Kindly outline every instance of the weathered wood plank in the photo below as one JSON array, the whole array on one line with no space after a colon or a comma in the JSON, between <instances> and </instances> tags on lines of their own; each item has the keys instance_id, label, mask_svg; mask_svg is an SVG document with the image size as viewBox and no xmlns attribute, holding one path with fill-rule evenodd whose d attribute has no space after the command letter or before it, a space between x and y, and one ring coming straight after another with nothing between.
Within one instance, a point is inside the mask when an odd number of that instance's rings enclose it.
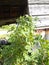
<instances>
[{"instance_id":1,"label":"weathered wood plank","mask_svg":"<svg viewBox=\"0 0 49 65\"><path fill-rule=\"evenodd\" d=\"M40 27L43 26L41 27L45 26L49 26L49 16L38 16L38 18L37 16L38 20L34 22L36 22L36 27ZM36 16L33 16L34 19Z\"/></svg>"},{"instance_id":2,"label":"weathered wood plank","mask_svg":"<svg viewBox=\"0 0 49 65\"><path fill-rule=\"evenodd\" d=\"M49 0L28 0L28 3L49 3Z\"/></svg>"},{"instance_id":3,"label":"weathered wood plank","mask_svg":"<svg viewBox=\"0 0 49 65\"><path fill-rule=\"evenodd\" d=\"M28 0L29 12L30 15L34 17L32 18L37 17L38 19L36 22L36 24L37 28L45 26L44 27L46 26L47 28L49 25L49 0Z\"/></svg>"},{"instance_id":4,"label":"weathered wood plank","mask_svg":"<svg viewBox=\"0 0 49 65\"><path fill-rule=\"evenodd\" d=\"M44 16L49 15L49 5L39 5L35 4L37 5L29 5L29 14L32 15L46 15Z\"/></svg>"},{"instance_id":5,"label":"weathered wood plank","mask_svg":"<svg viewBox=\"0 0 49 65\"><path fill-rule=\"evenodd\" d=\"M33 18L37 17L38 19L38 21L45 21L49 20L49 16L32 16Z\"/></svg>"}]
</instances>

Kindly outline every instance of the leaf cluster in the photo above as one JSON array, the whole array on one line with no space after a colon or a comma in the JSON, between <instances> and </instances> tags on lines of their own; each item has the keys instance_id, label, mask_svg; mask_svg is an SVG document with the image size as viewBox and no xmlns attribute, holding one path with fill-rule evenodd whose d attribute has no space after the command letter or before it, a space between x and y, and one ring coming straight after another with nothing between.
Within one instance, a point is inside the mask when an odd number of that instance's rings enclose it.
<instances>
[{"instance_id":1,"label":"leaf cluster","mask_svg":"<svg viewBox=\"0 0 49 65\"><path fill-rule=\"evenodd\" d=\"M20 16L17 20L16 18L16 22L19 23L14 26L14 25L9 29L12 31L13 31L10 35L8 40L11 44L12 45L4 46L4 47L2 51L1 52L1 56L0 57L3 58L4 64L5 65L49 65L49 61L48 63L49 59L49 43L48 45L49 42L45 40L42 39L41 35L36 35L35 32L35 26L31 16L26 15L24 16Z\"/></svg>"}]
</instances>

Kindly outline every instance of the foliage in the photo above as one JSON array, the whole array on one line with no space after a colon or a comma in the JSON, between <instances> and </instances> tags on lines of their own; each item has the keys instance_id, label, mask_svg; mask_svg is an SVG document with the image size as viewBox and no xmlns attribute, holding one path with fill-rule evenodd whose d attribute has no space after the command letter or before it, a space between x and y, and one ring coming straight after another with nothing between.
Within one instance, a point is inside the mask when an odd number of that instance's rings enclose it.
<instances>
[{"instance_id":1,"label":"foliage","mask_svg":"<svg viewBox=\"0 0 49 65\"><path fill-rule=\"evenodd\" d=\"M8 30L8 31L12 28L14 28L16 24L11 24L9 25L4 25L0 27L0 30Z\"/></svg>"},{"instance_id":2,"label":"foliage","mask_svg":"<svg viewBox=\"0 0 49 65\"><path fill-rule=\"evenodd\" d=\"M43 40L41 36L36 34L35 33L35 26L31 16L25 15L27 16L20 16L20 18L16 19L16 21L18 24L14 26L14 25L8 30L13 31L10 35L8 41L12 44L10 45L4 46L3 50L0 51L2 51L0 57L3 58L4 62L4 65L49 65L49 61L48 63L49 59L49 41Z\"/></svg>"}]
</instances>

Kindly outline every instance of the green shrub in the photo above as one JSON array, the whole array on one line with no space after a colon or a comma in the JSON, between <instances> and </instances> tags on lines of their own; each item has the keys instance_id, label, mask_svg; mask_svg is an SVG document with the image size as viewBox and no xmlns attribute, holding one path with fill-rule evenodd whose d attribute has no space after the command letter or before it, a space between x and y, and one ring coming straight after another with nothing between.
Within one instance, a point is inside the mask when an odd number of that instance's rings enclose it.
<instances>
[{"instance_id":1,"label":"green shrub","mask_svg":"<svg viewBox=\"0 0 49 65\"><path fill-rule=\"evenodd\" d=\"M40 35L36 35L35 32L35 26L31 16L25 15L27 16L20 16L20 18L16 19L17 24L18 23L15 27L14 24L10 29L13 31L10 35L8 41L12 44L10 45L4 46L4 47L1 54L2 56L0 57L2 57L4 61L4 65L49 65L49 61L48 63L49 59L49 41L43 40L41 36Z\"/></svg>"}]
</instances>

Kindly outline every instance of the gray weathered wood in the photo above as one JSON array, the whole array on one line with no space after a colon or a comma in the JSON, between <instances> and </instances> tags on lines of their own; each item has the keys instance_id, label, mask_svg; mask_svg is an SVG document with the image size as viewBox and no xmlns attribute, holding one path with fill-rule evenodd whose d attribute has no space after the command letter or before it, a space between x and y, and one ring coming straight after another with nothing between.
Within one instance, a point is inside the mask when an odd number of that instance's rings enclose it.
<instances>
[{"instance_id":1,"label":"gray weathered wood","mask_svg":"<svg viewBox=\"0 0 49 65\"><path fill-rule=\"evenodd\" d=\"M49 3L49 0L28 0L28 3Z\"/></svg>"},{"instance_id":2,"label":"gray weathered wood","mask_svg":"<svg viewBox=\"0 0 49 65\"><path fill-rule=\"evenodd\" d=\"M49 16L32 16L33 18L37 17L39 21L43 21L41 20L45 21L43 20L49 20Z\"/></svg>"},{"instance_id":3,"label":"gray weathered wood","mask_svg":"<svg viewBox=\"0 0 49 65\"><path fill-rule=\"evenodd\" d=\"M38 20L34 22L36 22L36 26L37 28L45 26L43 27L47 26L45 27L49 26L49 16L39 16L38 17L37 16ZM34 19L36 16L33 16Z\"/></svg>"},{"instance_id":4,"label":"gray weathered wood","mask_svg":"<svg viewBox=\"0 0 49 65\"><path fill-rule=\"evenodd\" d=\"M49 5L39 5L35 4L37 5L28 5L29 7L29 14L32 15L49 15Z\"/></svg>"},{"instance_id":5,"label":"gray weathered wood","mask_svg":"<svg viewBox=\"0 0 49 65\"><path fill-rule=\"evenodd\" d=\"M46 27L46 29L49 25L49 0L28 0L29 13L32 17L33 15L33 19L35 17L39 18L38 19L36 22L37 29L38 28L47 26Z\"/></svg>"}]
</instances>

